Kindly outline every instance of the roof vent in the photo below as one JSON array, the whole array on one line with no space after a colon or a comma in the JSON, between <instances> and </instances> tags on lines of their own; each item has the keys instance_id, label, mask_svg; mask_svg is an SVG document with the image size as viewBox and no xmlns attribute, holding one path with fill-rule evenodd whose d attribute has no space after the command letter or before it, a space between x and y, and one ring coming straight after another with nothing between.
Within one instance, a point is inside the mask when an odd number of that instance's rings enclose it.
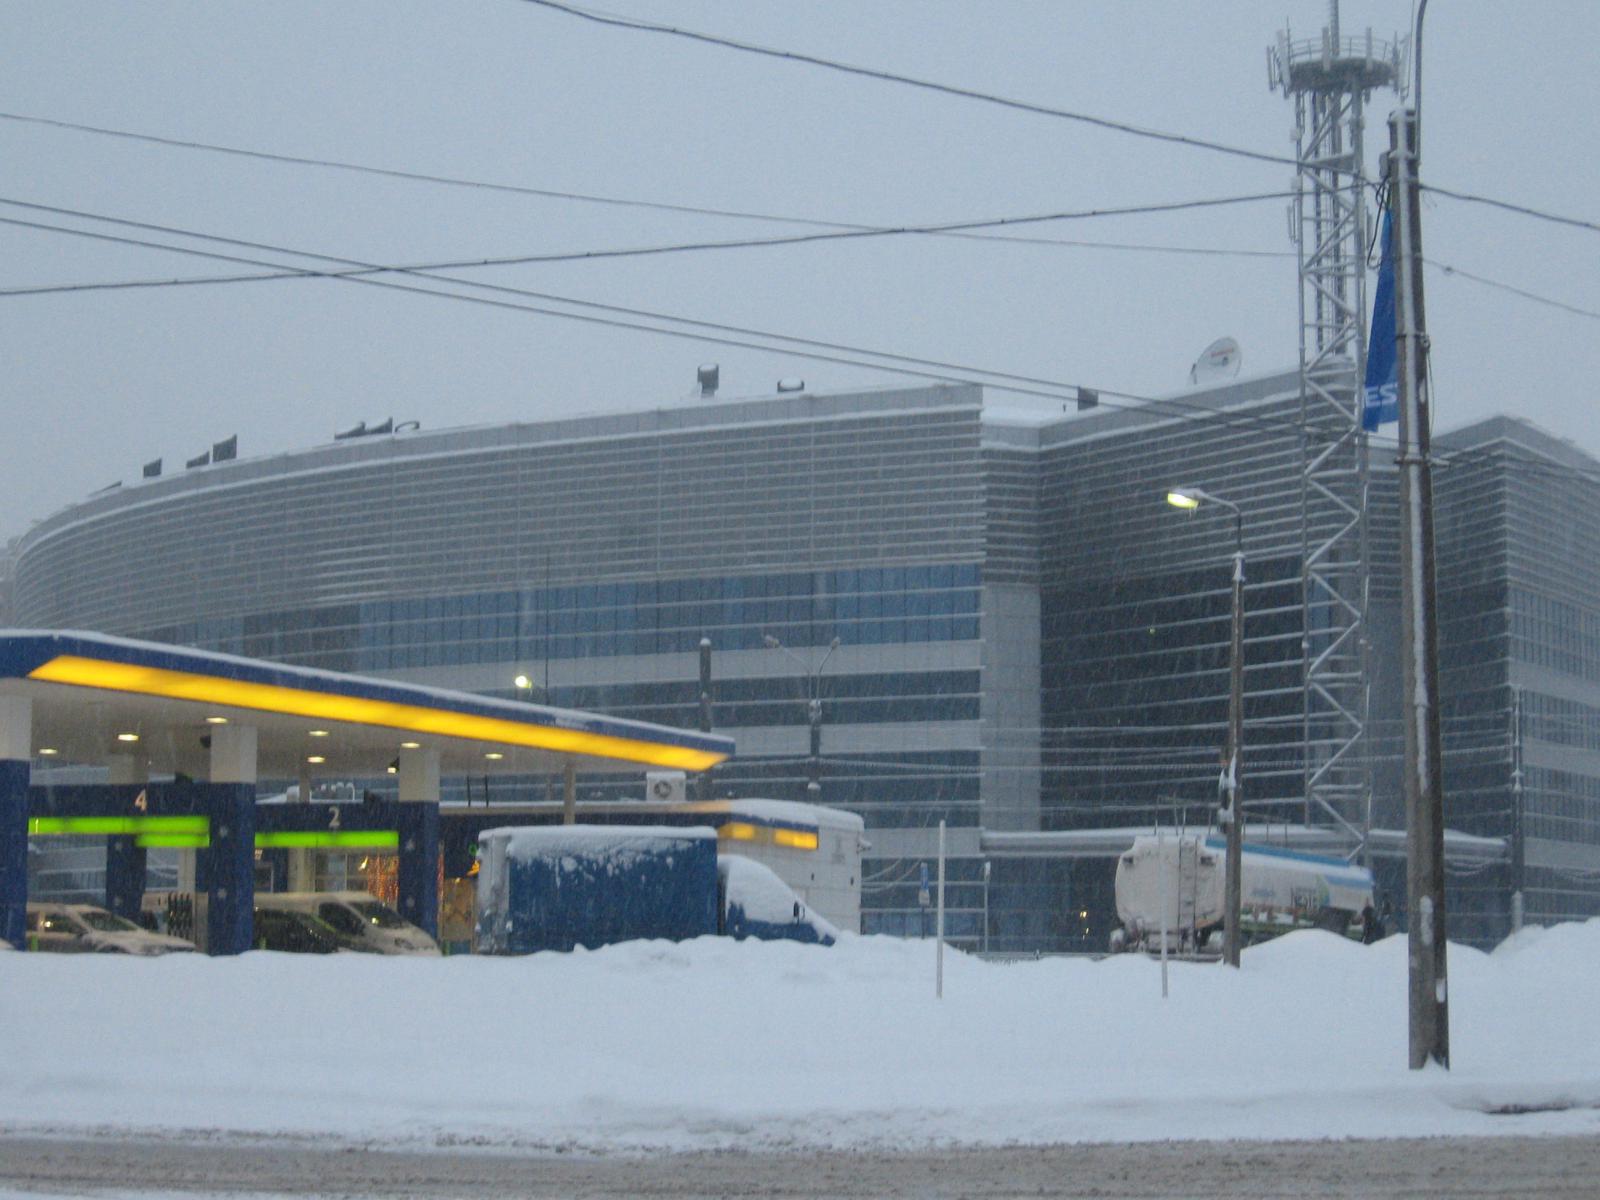
<instances>
[{"instance_id":1,"label":"roof vent","mask_svg":"<svg viewBox=\"0 0 1600 1200\"><path fill-rule=\"evenodd\" d=\"M786 377L778 380L776 385L778 393L794 393L804 391L806 386L803 379L795 377Z\"/></svg>"},{"instance_id":2,"label":"roof vent","mask_svg":"<svg viewBox=\"0 0 1600 1200\"><path fill-rule=\"evenodd\" d=\"M720 380L720 369L718 364L714 363L700 365L697 372L697 377L700 388L700 393L703 398L709 398L714 396L719 386Z\"/></svg>"}]
</instances>

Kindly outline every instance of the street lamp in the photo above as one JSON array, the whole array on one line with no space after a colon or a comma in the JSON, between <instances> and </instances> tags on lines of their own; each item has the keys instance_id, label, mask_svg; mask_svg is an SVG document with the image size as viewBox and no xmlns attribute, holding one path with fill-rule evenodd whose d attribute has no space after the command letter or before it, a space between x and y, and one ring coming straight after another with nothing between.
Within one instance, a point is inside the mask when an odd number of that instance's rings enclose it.
<instances>
[{"instance_id":1,"label":"street lamp","mask_svg":"<svg viewBox=\"0 0 1600 1200\"><path fill-rule=\"evenodd\" d=\"M820 696L820 676L828 661L841 644L837 636L832 639L822 660L813 668L807 660L788 648L777 638L771 635L763 635L763 642L767 648L780 651L798 663L807 678L807 708L810 736L809 780L807 787L807 798L812 803L820 803L821 741L822 710Z\"/></svg>"},{"instance_id":2,"label":"street lamp","mask_svg":"<svg viewBox=\"0 0 1600 1200\"><path fill-rule=\"evenodd\" d=\"M991 861L985 860L982 865L981 877L983 888L983 921L981 945L983 954L989 951L989 890L991 878Z\"/></svg>"},{"instance_id":3,"label":"street lamp","mask_svg":"<svg viewBox=\"0 0 1600 1200\"><path fill-rule=\"evenodd\" d=\"M1240 799L1243 710L1243 601L1244 563L1241 510L1236 504L1195 487L1170 489L1166 498L1172 506L1193 510L1205 504L1215 504L1231 511L1234 518L1235 546L1233 566L1228 739L1218 790L1228 797L1218 819L1225 825L1226 844L1224 924L1224 960L1229 966L1240 966L1242 894L1241 871L1243 826L1243 814Z\"/></svg>"}]
</instances>

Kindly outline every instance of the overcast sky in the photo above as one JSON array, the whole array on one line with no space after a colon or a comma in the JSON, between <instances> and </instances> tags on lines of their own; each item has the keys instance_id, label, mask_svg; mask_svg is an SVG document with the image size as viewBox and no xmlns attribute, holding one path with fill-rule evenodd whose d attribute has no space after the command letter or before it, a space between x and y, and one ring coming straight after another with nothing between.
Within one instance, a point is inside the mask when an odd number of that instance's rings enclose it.
<instances>
[{"instance_id":1,"label":"overcast sky","mask_svg":"<svg viewBox=\"0 0 1600 1200\"><path fill-rule=\"evenodd\" d=\"M151 135L547 190L874 225L947 222L1287 191L1293 170L655 34L606 28L520 0L14 1L0 5L0 111ZM419 420L425 429L681 402L704 360L721 363L724 395L764 394L784 375L823 389L897 382L890 373L325 280L0 296L2 537L162 457L169 470L235 432L244 458L314 445L360 420ZM1257 252L1243 256L914 236L473 269L455 274L541 293L1140 394L1179 390L1198 352L1225 333L1242 343L1245 373L1292 367L1297 357L1297 280L1282 199L1210 210L1049 223L1005 232L1034 238ZM605 0L606 10L1287 156L1293 153L1293 106L1267 87L1266 48L1286 22L1307 37L1327 22L1322 0L1254 4L755 0ZM244 158L0 119L5 198L374 263L428 263L793 234L797 226L536 197ZM1424 182L1600 221L1600 3L1433 0L1425 30ZM1432 268L1426 276L1439 428L1512 410L1600 455L1593 389L1600 374L1600 322ZM1438 197L1425 205L1425 254L1437 263L1600 314L1600 235ZM0 289L237 274L253 267L0 225ZM5 206L0 216L177 243L300 267L311 261ZM1344 0L1344 31L1405 32L1411 3ZM1373 98L1366 150L1374 173L1394 96ZM567 307L501 293L512 304Z\"/></svg>"}]
</instances>

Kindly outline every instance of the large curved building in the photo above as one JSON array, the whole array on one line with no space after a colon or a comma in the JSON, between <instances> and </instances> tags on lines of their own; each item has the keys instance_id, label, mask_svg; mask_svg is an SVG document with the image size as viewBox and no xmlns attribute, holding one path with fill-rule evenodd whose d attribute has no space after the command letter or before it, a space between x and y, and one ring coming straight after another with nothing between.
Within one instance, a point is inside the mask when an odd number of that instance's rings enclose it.
<instances>
[{"instance_id":1,"label":"large curved building","mask_svg":"<svg viewBox=\"0 0 1600 1200\"><path fill-rule=\"evenodd\" d=\"M1174 482L1199 484L1240 504L1248 559L1246 799L1262 812L1297 815L1320 732L1305 713L1304 656L1317 639L1318 597L1301 594L1302 529L1338 518L1302 504L1297 374L1287 373L1186 393L1180 403L1014 416L985 407L979 388L957 385L694 401L645 411L446 431L379 432L273 457L222 462L99 494L40 523L18 543L13 566L14 618L25 626L89 629L691 726L700 721L700 642L712 645L714 728L737 738L738 756L710 781L716 794L803 796L815 769L823 802L859 812L868 824L863 928L914 935L925 928L921 880L941 820L948 822L954 934L999 950L1094 946L1113 920L1104 871L1022 851L999 835L1141 821L1215 801L1216 751L1226 711L1230 530L1172 513L1159 497ZM1447 473L1440 483L1441 637L1458 628L1482 663L1461 700L1463 754L1489 731L1505 746L1510 711L1541 712L1546 693L1600 726L1600 638L1586 636L1566 680L1540 684L1509 624L1492 647L1482 639L1509 588L1594 612L1594 555L1556 581L1518 583L1512 557L1463 552L1454 535L1510 543L1510 529L1451 499L1452 478L1542 504L1512 467ZM1397 682L1387 674L1396 600L1393 470L1375 464L1372 482L1373 779L1377 820L1394 823ZM1551 868L1584 873L1600 847L1600 752L1568 747L1552 757ZM1482 757L1449 823L1485 836L1509 835L1510 771L1485 773ZM1565 465L1571 449L1513 422L1466 432L1479 464L1527 454ZM1481 928L1503 927L1505 880L1477 875L1457 892ZM1595 891L1550 875L1545 916L1596 912ZM1530 769L1539 755L1532 736L1519 752Z\"/></svg>"}]
</instances>

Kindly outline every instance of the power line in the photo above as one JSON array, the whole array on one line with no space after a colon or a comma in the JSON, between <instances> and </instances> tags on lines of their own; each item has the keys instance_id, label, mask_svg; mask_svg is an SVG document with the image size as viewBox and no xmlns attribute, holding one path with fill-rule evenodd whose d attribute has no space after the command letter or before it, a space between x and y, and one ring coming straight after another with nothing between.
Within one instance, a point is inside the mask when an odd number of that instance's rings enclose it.
<instances>
[{"instance_id":1,"label":"power line","mask_svg":"<svg viewBox=\"0 0 1600 1200\"><path fill-rule=\"evenodd\" d=\"M422 265L368 267L377 270L440 270L598 260L705 251L776 247L820 242L936 234L1118 216L1141 215L1217 207L1291 197L1292 193L1271 192L1096 209L1066 210L1048 213L919 225L852 228L758 238L685 242L583 251L458 260ZM106 220L112 219L17 200L3 199L4 204ZM210 237L158 225L141 226L187 236ZM213 238L238 243L236 239ZM301 253L279 249L283 253Z\"/></svg>"},{"instance_id":2,"label":"power line","mask_svg":"<svg viewBox=\"0 0 1600 1200\"><path fill-rule=\"evenodd\" d=\"M342 271L323 271L307 268L281 268L279 264L140 239L2 217L0 223L219 260L273 268L271 275L219 276L183 281L153 281L143 286L263 281L302 278L329 279L610 327L651 333L691 341L773 353L788 353L799 357L949 383L965 383L1060 401L1071 400L1076 385L1049 383L1050 391L924 371L908 366L892 366L836 354L763 345L709 333L694 333L611 318L547 308L455 292L441 291L370 277L380 273L399 273L451 284L513 294L538 295L522 289L427 274L417 269L367 265ZM648 314L635 310L554 296L556 301L602 310ZM664 315L654 318L711 329L733 328ZM874 351L840 347L845 352L916 362L908 356L893 356ZM90 290L141 285L77 285L49 290ZM826 346L831 344L779 335L767 335L800 345ZM314 257L329 257L283 248L277 252ZM8 294L39 294L39 288ZM978 368L976 373L1006 376ZM1111 395L1131 395L1104 391Z\"/></svg>"},{"instance_id":3,"label":"power line","mask_svg":"<svg viewBox=\"0 0 1600 1200\"><path fill-rule=\"evenodd\" d=\"M514 184L257 149L142 132L27 114L0 111L0 120L23 123L169 147L202 151L277 163L321 168L414 182L543 198L692 215L864 231L878 227L863 223L623 197ZM1272 156L1087 116L993 97L995 103L1096 123L1133 133L1241 154L1288 165L1298 165L1294 159ZM1064 241L988 236L995 240L1176 253L1252 257L1294 257L1293 252ZM1521 215L1592 230L1600 230L1600 224L1491 198L1423 183L1422 189L1453 199L1492 206ZM943 85L886 75L889 79L964 95L964 89L948 89ZM567 8L574 15L597 21L609 19ZM769 51L780 56L814 61L782 51ZM547 0L523 0L561 8ZM983 237L977 234L952 234L948 236ZM989 98L980 93L970 93L974 98Z\"/></svg>"},{"instance_id":4,"label":"power line","mask_svg":"<svg viewBox=\"0 0 1600 1200\"><path fill-rule=\"evenodd\" d=\"M1481 204L1543 221L1600 232L1600 223L1556 214L1526 206L1479 195L1459 192L1429 184L1421 184L1421 190L1460 201ZM540 2L540 0L526 0L526 2Z\"/></svg>"},{"instance_id":5,"label":"power line","mask_svg":"<svg viewBox=\"0 0 1600 1200\"><path fill-rule=\"evenodd\" d=\"M1572 314L1600 320L1600 311L1586 309L1541 295L1446 264L1430 258L1423 258L1424 263L1445 275L1463 278L1473 282L1515 295L1533 302L1555 308Z\"/></svg>"},{"instance_id":6,"label":"power line","mask_svg":"<svg viewBox=\"0 0 1600 1200\"><path fill-rule=\"evenodd\" d=\"M431 274L440 269L549 260L555 256L538 256L403 266L390 266L173 227L0 197L0 202L18 207L271 252L337 263L350 269L339 271L320 271L307 268L288 268L261 275L209 276L191 280L128 281L108 284L58 285L0 291L2 295L35 295L62 291L174 286L230 282L253 282L289 278L341 278L359 282L362 276L389 272L411 274L443 282L628 315L851 353L865 354L893 361L974 373L1060 390L1047 393L1028 391L1052 399L1072 399L1078 385L957 364L915 358L771 332L707 322L623 306L606 305L548 293ZM2 223L258 266L281 267L274 263L136 239L0 217ZM1102 395L1121 396L1147 404L1160 402L1152 398L1102 389Z\"/></svg>"},{"instance_id":7,"label":"power line","mask_svg":"<svg viewBox=\"0 0 1600 1200\"><path fill-rule=\"evenodd\" d=\"M1084 385L752 329L461 278L431 274L435 266L390 266L218 235L22 201L0 198L0 203L129 227L340 264L345 270L324 271L140 239L2 217L4 224L266 268L271 273L0 290L0 296L34 295L55 292L182 286L308 278L334 279L688 340L800 357L938 381L963 383L1063 402L1074 400ZM1299 432L1300 422L1250 413L1233 413L1176 398L1161 398L1097 387L1104 408L1141 412L1161 418L1203 420L1231 427L1274 432ZM702 334L407 285L369 278L380 273L399 273L439 282L712 331ZM1600 482L1600 474L1508 455L1509 459L1530 467ZM1497 461L1488 451L1462 450L1439 456L1446 465L1469 463L1477 457ZM711 334L763 338L788 344L778 348ZM502 259L443 264L444 268L522 261L526 259ZM906 365L891 366L844 355L864 355ZM1119 405L1108 396L1131 402Z\"/></svg>"},{"instance_id":8,"label":"power line","mask_svg":"<svg viewBox=\"0 0 1600 1200\"><path fill-rule=\"evenodd\" d=\"M1152 129L1089 114L1057 108L863 66L668 25L594 11L554 0L521 0L527 3L605 26L672 36L705 44L897 84L1034 114L1068 120L1132 136L1212 151L1276 165L1298 166L1294 158L1257 151L1201 138Z\"/></svg>"},{"instance_id":9,"label":"power line","mask_svg":"<svg viewBox=\"0 0 1600 1200\"><path fill-rule=\"evenodd\" d=\"M568 191L488 181L323 158L274 152L87 124L27 114L0 112L0 120L37 125L175 148L197 150L276 163L323 168L415 182L544 198L723 218L803 224L825 224L796 217Z\"/></svg>"},{"instance_id":10,"label":"power line","mask_svg":"<svg viewBox=\"0 0 1600 1200\"><path fill-rule=\"evenodd\" d=\"M726 325L640 309L588 301L475 280L430 273L430 267L393 267L279 246L187 230L98 214L0 198L0 203L125 226L283 254L344 264L345 270L317 270L306 267L286 267L281 264L146 240L12 218L0 218L0 223L126 245L131 245L272 269L272 274L196 278L192 280L151 280L145 283L113 283L109 285L64 285L26 290L0 291L0 296L7 294L41 294L47 291L81 291L147 286L202 285L206 283L266 282L287 278L330 278L462 301L473 302L602 325L727 346L791 354L806 358L943 382L959 382L1063 402L1073 400L1084 387L1077 384L972 366L895 354L842 344ZM1247 413L1225 413L1205 405L1168 398L1151 397L1113 389L1096 389L1105 408L1122 408L1181 419L1202 416L1209 421L1249 429L1299 432L1298 422ZM500 301L377 280L371 274L406 274L442 283L563 304L649 320L662 320L724 334L728 333L787 342L787 347L760 346L720 336L707 336L634 323ZM907 366L888 366L855 358L842 358L840 354L867 355ZM952 376L952 371L1011 382L1001 382ZM1107 397L1123 398L1129 405L1107 402ZM792 346L814 347L810 350L794 350ZM479 262L450 266L478 266ZM936 373L917 368L939 368ZM827 350L828 354L818 354L817 350Z\"/></svg>"},{"instance_id":11,"label":"power line","mask_svg":"<svg viewBox=\"0 0 1600 1200\"><path fill-rule=\"evenodd\" d=\"M330 159L257 150L243 147L158 135L17 113L0 112L0 119L176 148L198 150L285 164L323 168L431 184L577 202L681 214L865 232L882 231L884 227L860 222L701 206L533 187L397 169ZM1047 239L950 231L930 235L1036 244L1197 255L1249 257L1294 257L1293 252Z\"/></svg>"}]
</instances>

